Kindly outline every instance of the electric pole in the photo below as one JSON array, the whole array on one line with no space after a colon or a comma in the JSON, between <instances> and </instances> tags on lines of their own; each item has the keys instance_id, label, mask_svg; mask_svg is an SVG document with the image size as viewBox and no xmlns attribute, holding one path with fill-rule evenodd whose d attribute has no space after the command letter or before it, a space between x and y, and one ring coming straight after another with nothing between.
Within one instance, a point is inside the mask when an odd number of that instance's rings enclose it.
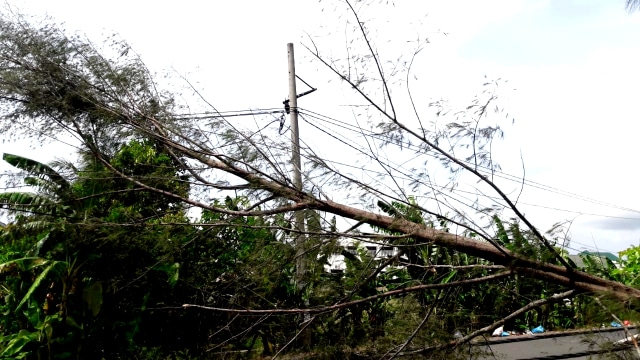
<instances>
[{"instance_id":1,"label":"electric pole","mask_svg":"<svg viewBox=\"0 0 640 360\"><path fill-rule=\"evenodd\" d=\"M287 44L288 58L289 82L289 106L292 152L291 160L293 171L293 184L296 190L302 192L301 162L300 155L297 98L294 49L292 42ZM294 224L296 232L294 243L294 247L296 256L296 268L295 279L297 290L301 293L306 286L307 268L307 264L306 243L304 213L298 210L295 214L295 222ZM305 329L302 339L305 346L311 346L311 335L309 329ZM303 327L310 319L310 315L305 312L303 320ZM308 299L305 299L305 307L309 305Z\"/></svg>"},{"instance_id":2,"label":"electric pole","mask_svg":"<svg viewBox=\"0 0 640 360\"><path fill-rule=\"evenodd\" d=\"M299 136L298 119L297 96L296 83L295 64L293 43L287 43L288 57L289 79L289 95L290 117L291 136L292 144L292 155L293 177L293 184L298 191L302 191L301 166L300 153Z\"/></svg>"}]
</instances>

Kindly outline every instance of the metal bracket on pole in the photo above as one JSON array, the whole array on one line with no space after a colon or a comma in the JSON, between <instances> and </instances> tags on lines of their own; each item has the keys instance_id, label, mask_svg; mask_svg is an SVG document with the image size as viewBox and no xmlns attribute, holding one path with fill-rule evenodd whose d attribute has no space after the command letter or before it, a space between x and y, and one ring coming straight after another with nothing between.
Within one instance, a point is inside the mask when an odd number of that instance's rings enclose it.
<instances>
[{"instance_id":1,"label":"metal bracket on pole","mask_svg":"<svg viewBox=\"0 0 640 360\"><path fill-rule=\"evenodd\" d=\"M311 86L297 75L295 75L295 78L299 79L301 81L311 89L309 90L296 95L296 99L314 92L318 89ZM290 101L291 100L287 99L282 102L284 106L286 114L290 114Z\"/></svg>"}]
</instances>

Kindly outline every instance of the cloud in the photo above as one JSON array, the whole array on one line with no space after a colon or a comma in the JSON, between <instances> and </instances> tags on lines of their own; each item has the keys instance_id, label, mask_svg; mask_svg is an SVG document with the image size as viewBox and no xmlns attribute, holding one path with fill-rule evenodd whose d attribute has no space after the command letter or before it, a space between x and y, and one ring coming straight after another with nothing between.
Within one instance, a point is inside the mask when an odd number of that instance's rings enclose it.
<instances>
[{"instance_id":1,"label":"cloud","mask_svg":"<svg viewBox=\"0 0 640 360\"><path fill-rule=\"evenodd\" d=\"M627 231L640 231L640 216L635 213L630 213L618 218L605 218L593 221L590 221L588 226L597 229L604 230Z\"/></svg>"}]
</instances>

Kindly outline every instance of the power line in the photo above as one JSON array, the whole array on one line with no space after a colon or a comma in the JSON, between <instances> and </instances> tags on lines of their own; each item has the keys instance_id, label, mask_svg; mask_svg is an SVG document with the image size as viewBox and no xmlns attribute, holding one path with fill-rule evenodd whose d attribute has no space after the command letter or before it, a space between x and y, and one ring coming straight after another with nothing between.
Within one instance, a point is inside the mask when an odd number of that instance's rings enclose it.
<instances>
[{"instance_id":1,"label":"power line","mask_svg":"<svg viewBox=\"0 0 640 360\"><path fill-rule=\"evenodd\" d=\"M546 185L531 181L527 181L530 186L549 192L575 198L580 200L610 207L638 212L635 210L589 198L576 194L554 188ZM586 212L566 209L529 203L520 202L520 204L538 207L558 211L568 212L576 214L608 218L631 220L638 221L640 218L617 216ZM321 129L318 124L311 123L309 120L305 119L311 125L340 142L356 150L361 153L366 153L352 144L355 143L345 136L340 136L328 129ZM372 173L380 175L390 175L384 172L368 169L337 161L322 159L327 162L353 168L366 173ZM345 123L336 125L348 130L360 134L366 133L373 134L372 132ZM462 190L455 188L452 192L472 194L479 197L502 200L500 198ZM414 178L401 176L400 178L413 181L418 181ZM574 243L582 245L588 248L593 248L588 245L573 241ZM396 164L395 171L404 167ZM307 113L306 115L319 120L323 120L315 116L311 116ZM515 176L503 173L507 177L516 178ZM577 251L579 250L565 246L565 248ZM371 156L365 154L371 158L377 160ZM440 190L446 188L440 186ZM412 144L407 144L408 148ZM447 195L441 192L439 193Z\"/></svg>"},{"instance_id":2,"label":"power line","mask_svg":"<svg viewBox=\"0 0 640 360\"><path fill-rule=\"evenodd\" d=\"M614 204L591 198L560 189L537 182L525 179L506 173L481 166L477 166L481 171L509 181L520 183L524 182L525 185L541 190L590 203L636 213L640 213L640 210L638 210ZM311 117L317 120L324 121L347 130L358 133L360 135L369 136L378 140L387 141L383 136L372 131L361 128L336 119L305 109L303 109L307 116ZM408 142L403 142L403 146L417 151L421 150L417 146ZM420 155L435 157L435 155L428 153L421 153ZM469 165L476 166L476 165L467 161L459 160Z\"/></svg>"},{"instance_id":3,"label":"power line","mask_svg":"<svg viewBox=\"0 0 640 360\"><path fill-rule=\"evenodd\" d=\"M234 117L252 116L274 114L280 114L284 113L284 109L280 108L268 108L266 109L244 110L237 110L221 112L211 112L193 113L179 114L174 116L173 119L180 120L199 120L212 119Z\"/></svg>"},{"instance_id":4,"label":"power line","mask_svg":"<svg viewBox=\"0 0 640 360\"><path fill-rule=\"evenodd\" d=\"M538 207L577 214L601 217L631 220L640 220L640 218L636 218L619 216L615 216L571 210L556 208L548 206L520 202L523 204ZM361 149L357 149L352 145L347 143L347 140L342 140L336 134L324 129L319 128L318 124L310 124L315 127L344 144L355 149L360 152L364 153ZM351 165L325 159L322 160L331 163L335 163L354 168L364 172L375 173L383 175L389 175L383 172L362 168ZM489 196L482 194L466 191L458 189L454 189L453 192L461 193L466 193L485 198L501 200L501 198ZM440 194L464 205L469 206L467 202L456 199L443 192L439 191ZM418 181L414 178L405 177L405 179L413 181ZM402 166L396 166L396 170L402 168ZM451 205L446 205L452 209L456 209ZM446 187L441 187L439 188L443 189ZM468 201L472 201L471 199L467 199Z\"/></svg>"},{"instance_id":5,"label":"power line","mask_svg":"<svg viewBox=\"0 0 640 360\"><path fill-rule=\"evenodd\" d=\"M563 212L567 212L579 215L583 215L599 217L629 220L635 220L640 221L640 217L629 217L590 213L574 210L565 209L554 207L524 202L520 201L519 204ZM353 165L333 160L323 159L324 161L359 170L380 175L389 175L383 172L370 169L366 169ZM503 200L500 197L487 195L464 190L458 188L449 189L452 192L464 193L490 199L499 200ZM398 177L404 180L416 181L415 179L405 176L400 176ZM445 186L436 186L442 191L448 188ZM418 197L422 197L419 195L412 195Z\"/></svg>"},{"instance_id":6,"label":"power line","mask_svg":"<svg viewBox=\"0 0 640 360\"><path fill-rule=\"evenodd\" d=\"M220 112L207 112L183 114L179 115L178 119L193 119L197 120L202 119L217 118L235 116L251 116L269 114L283 113L283 110L278 108L265 108L267 109L244 110L235 110ZM640 211L591 198L559 189L533 181L524 179L525 185L545 191L596 204L621 210L640 213ZM369 136L381 140L385 140L383 136L374 132L322 114L306 109L299 108L300 112L319 121L323 121L360 135ZM552 210L584 215L629 220L640 220L640 218L589 213L534 204L520 202L521 204L543 208ZM516 176L499 171L494 171L485 167L481 167L483 171L489 171L504 179L520 183L524 180ZM305 119L307 122L341 142L364 154L364 152L355 146L347 144L345 140L341 140L329 132L318 128L317 124L313 124ZM457 189L455 191L493 199L500 199L498 198ZM359 170L382 175L389 175L382 172L368 169L358 168ZM405 147L419 150L415 145L405 142ZM344 166L357 167L347 164L334 161L329 161ZM54 137L52 139L66 145L71 145ZM402 179L415 181L415 179L405 175ZM432 154L424 153L419 155L435 156ZM402 168L398 164L390 163L396 165Z\"/></svg>"},{"instance_id":7,"label":"power line","mask_svg":"<svg viewBox=\"0 0 640 360\"><path fill-rule=\"evenodd\" d=\"M217 115L221 115L237 113L249 113L265 111L271 111L278 110L283 111L284 108L278 107L276 108L264 108L242 109L235 110L215 111L191 112L186 113L174 114L172 115L177 117L182 116L190 117L191 116L198 116Z\"/></svg>"}]
</instances>

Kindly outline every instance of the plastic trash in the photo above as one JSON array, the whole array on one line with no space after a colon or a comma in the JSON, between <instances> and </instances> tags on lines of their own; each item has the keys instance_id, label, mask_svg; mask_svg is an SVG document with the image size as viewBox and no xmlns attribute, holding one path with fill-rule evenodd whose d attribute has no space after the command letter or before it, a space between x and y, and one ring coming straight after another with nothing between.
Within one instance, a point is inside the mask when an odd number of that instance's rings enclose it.
<instances>
[{"instance_id":1,"label":"plastic trash","mask_svg":"<svg viewBox=\"0 0 640 360\"><path fill-rule=\"evenodd\" d=\"M623 323L624 326L630 326L631 324L629 320L624 320Z\"/></svg>"},{"instance_id":2,"label":"plastic trash","mask_svg":"<svg viewBox=\"0 0 640 360\"><path fill-rule=\"evenodd\" d=\"M501 326L497 328L493 331L492 336L502 336L500 335L504 332L503 327L504 326Z\"/></svg>"},{"instance_id":3,"label":"plastic trash","mask_svg":"<svg viewBox=\"0 0 640 360\"><path fill-rule=\"evenodd\" d=\"M511 334L508 332L504 331L499 335L502 337L510 336Z\"/></svg>"},{"instance_id":4,"label":"plastic trash","mask_svg":"<svg viewBox=\"0 0 640 360\"><path fill-rule=\"evenodd\" d=\"M458 330L456 330L453 335L454 338L457 339L463 338L463 337L462 333Z\"/></svg>"},{"instance_id":5,"label":"plastic trash","mask_svg":"<svg viewBox=\"0 0 640 360\"><path fill-rule=\"evenodd\" d=\"M610 325L613 327L621 327L623 326L619 323L614 321L613 323L612 321Z\"/></svg>"},{"instance_id":6,"label":"plastic trash","mask_svg":"<svg viewBox=\"0 0 640 360\"><path fill-rule=\"evenodd\" d=\"M638 339L640 334L638 334L631 336L617 341L613 344L627 344L631 342L635 339L637 340Z\"/></svg>"},{"instance_id":7,"label":"plastic trash","mask_svg":"<svg viewBox=\"0 0 640 360\"><path fill-rule=\"evenodd\" d=\"M525 333L527 335L532 335L533 334L532 331L527 329Z\"/></svg>"},{"instance_id":8,"label":"plastic trash","mask_svg":"<svg viewBox=\"0 0 640 360\"><path fill-rule=\"evenodd\" d=\"M541 326L539 326L535 328L530 331L535 334L541 333L544 333L545 329Z\"/></svg>"}]
</instances>

